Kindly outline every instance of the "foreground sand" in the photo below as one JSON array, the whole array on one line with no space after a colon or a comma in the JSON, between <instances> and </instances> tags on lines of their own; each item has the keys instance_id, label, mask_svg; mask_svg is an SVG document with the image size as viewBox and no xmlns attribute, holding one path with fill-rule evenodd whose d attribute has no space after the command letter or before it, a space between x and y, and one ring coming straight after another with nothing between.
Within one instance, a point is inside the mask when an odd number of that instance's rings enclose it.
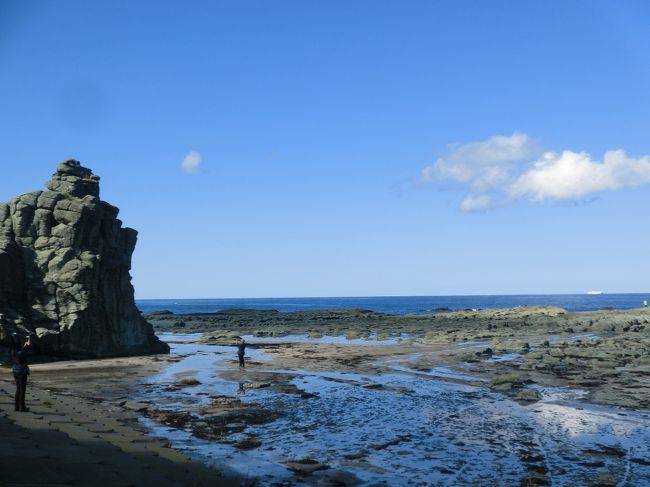
<instances>
[{"instance_id":1,"label":"foreground sand","mask_svg":"<svg viewBox=\"0 0 650 487\"><path fill-rule=\"evenodd\" d=\"M0 486L52 486L65 485L94 486L237 486L243 484L238 479L225 477L218 472L171 449L165 441L146 436L137 426L137 415L120 406L126 398L120 399L121 394L134 384L134 380L124 380L125 375L130 372L149 373L159 365L155 358L114 359L76 362L64 362L32 365L33 379L28 387L27 400L31 412L14 412L13 396L14 386L10 379L10 370L2 367L0 383L0 430L2 434L0 445ZM116 399L103 400L102 396ZM112 382L106 383L108 376Z\"/></svg>"}]
</instances>

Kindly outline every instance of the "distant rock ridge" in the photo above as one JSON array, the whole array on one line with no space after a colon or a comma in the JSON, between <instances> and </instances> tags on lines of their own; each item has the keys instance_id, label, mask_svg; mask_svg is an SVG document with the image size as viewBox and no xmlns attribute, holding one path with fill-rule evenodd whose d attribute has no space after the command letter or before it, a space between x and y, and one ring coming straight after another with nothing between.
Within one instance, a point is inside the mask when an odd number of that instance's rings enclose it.
<instances>
[{"instance_id":1,"label":"distant rock ridge","mask_svg":"<svg viewBox=\"0 0 650 487\"><path fill-rule=\"evenodd\" d=\"M0 204L0 343L8 347L16 337L32 333L38 353L67 357L99 357L168 352L170 348L156 337L150 324L143 319L135 305L130 273L132 256L137 238L137 231L122 227L122 222L117 217L119 209L99 199L99 177L75 160L67 160L59 164L50 181L45 184L47 190L30 192L14 198L8 204Z\"/></svg>"}]
</instances>

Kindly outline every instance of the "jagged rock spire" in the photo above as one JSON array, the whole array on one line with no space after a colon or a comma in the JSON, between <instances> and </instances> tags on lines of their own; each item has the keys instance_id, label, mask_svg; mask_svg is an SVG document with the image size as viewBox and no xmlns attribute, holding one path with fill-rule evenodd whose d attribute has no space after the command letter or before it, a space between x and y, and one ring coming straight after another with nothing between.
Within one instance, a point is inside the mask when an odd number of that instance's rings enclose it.
<instances>
[{"instance_id":1,"label":"jagged rock spire","mask_svg":"<svg viewBox=\"0 0 650 487\"><path fill-rule=\"evenodd\" d=\"M119 209L99 199L99 177L75 160L68 160L59 164L51 180L46 183L47 191L36 191L14 198L7 204L0 204L0 340L7 345L11 332L36 334L36 345L42 353L71 357L108 356L169 351L168 347L156 338L151 327L141 316L136 308L130 274L131 258L138 237L135 230L123 227L117 216Z\"/></svg>"}]
</instances>

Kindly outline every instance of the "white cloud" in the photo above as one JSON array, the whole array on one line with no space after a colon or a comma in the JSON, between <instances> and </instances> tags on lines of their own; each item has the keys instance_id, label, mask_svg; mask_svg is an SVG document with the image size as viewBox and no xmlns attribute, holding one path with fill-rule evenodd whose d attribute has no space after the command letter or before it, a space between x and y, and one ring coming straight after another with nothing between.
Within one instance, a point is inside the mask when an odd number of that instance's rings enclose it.
<instances>
[{"instance_id":1,"label":"white cloud","mask_svg":"<svg viewBox=\"0 0 650 487\"><path fill-rule=\"evenodd\" d=\"M181 163L181 167L184 172L191 175L199 174L201 168L202 158L201 154L196 151L190 151L184 158Z\"/></svg>"},{"instance_id":2,"label":"white cloud","mask_svg":"<svg viewBox=\"0 0 650 487\"><path fill-rule=\"evenodd\" d=\"M516 132L511 136L495 136L483 141L474 142L450 147L448 154L437 159L435 163L423 169L420 175L419 182L425 183L443 179L449 179L466 184L475 190L482 191L500 187L506 181L510 179L510 173L515 163L525 160L533 155L537 144L526 134Z\"/></svg>"},{"instance_id":3,"label":"white cloud","mask_svg":"<svg viewBox=\"0 0 650 487\"><path fill-rule=\"evenodd\" d=\"M496 136L486 140L452 147L447 155L438 159L435 163L423 169L419 178L419 183L429 183L449 180L458 184L467 191L459 206L464 211L476 211L485 210L499 203L522 199L534 202L553 201L573 201L581 199L592 193L650 184L650 156L630 159L623 150L607 151L601 163L586 153L567 150L560 153L546 152L539 156L536 143L527 134L515 133L511 136Z\"/></svg>"},{"instance_id":4,"label":"white cloud","mask_svg":"<svg viewBox=\"0 0 650 487\"><path fill-rule=\"evenodd\" d=\"M574 200L582 198L591 193L637 186L650 183L650 156L638 158L628 158L623 150L609 151L605 153L603 162L594 161L589 154L582 152L578 153L568 150L560 153L546 152L539 161L534 162L532 168L520 176L508 190L512 197L539 202L547 200Z\"/></svg>"},{"instance_id":5,"label":"white cloud","mask_svg":"<svg viewBox=\"0 0 650 487\"><path fill-rule=\"evenodd\" d=\"M492 197L486 194L474 195L469 194L461 201L460 208L464 211L478 211L486 209L490 207L492 203Z\"/></svg>"}]
</instances>

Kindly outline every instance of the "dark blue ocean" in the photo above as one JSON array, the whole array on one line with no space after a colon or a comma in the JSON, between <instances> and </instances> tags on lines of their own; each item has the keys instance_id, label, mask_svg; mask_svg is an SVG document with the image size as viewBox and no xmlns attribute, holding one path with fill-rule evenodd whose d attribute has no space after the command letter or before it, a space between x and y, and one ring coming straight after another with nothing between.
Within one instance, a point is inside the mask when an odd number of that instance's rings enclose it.
<instances>
[{"instance_id":1,"label":"dark blue ocean","mask_svg":"<svg viewBox=\"0 0 650 487\"><path fill-rule=\"evenodd\" d=\"M609 307L617 309L626 309L642 307L644 299L650 299L650 294L603 294L599 295L577 294L565 295L541 295L447 296L406 296L384 297L325 297L303 298L251 298L223 299L140 299L135 301L142 312L146 313L154 311L168 310L178 314L185 313L209 313L232 308L266 310L273 309L283 312L313 310L361 308L391 314L426 314L440 308L447 308L451 310L459 310L473 308L505 308L526 305L558 306L571 311L589 311Z\"/></svg>"}]
</instances>

